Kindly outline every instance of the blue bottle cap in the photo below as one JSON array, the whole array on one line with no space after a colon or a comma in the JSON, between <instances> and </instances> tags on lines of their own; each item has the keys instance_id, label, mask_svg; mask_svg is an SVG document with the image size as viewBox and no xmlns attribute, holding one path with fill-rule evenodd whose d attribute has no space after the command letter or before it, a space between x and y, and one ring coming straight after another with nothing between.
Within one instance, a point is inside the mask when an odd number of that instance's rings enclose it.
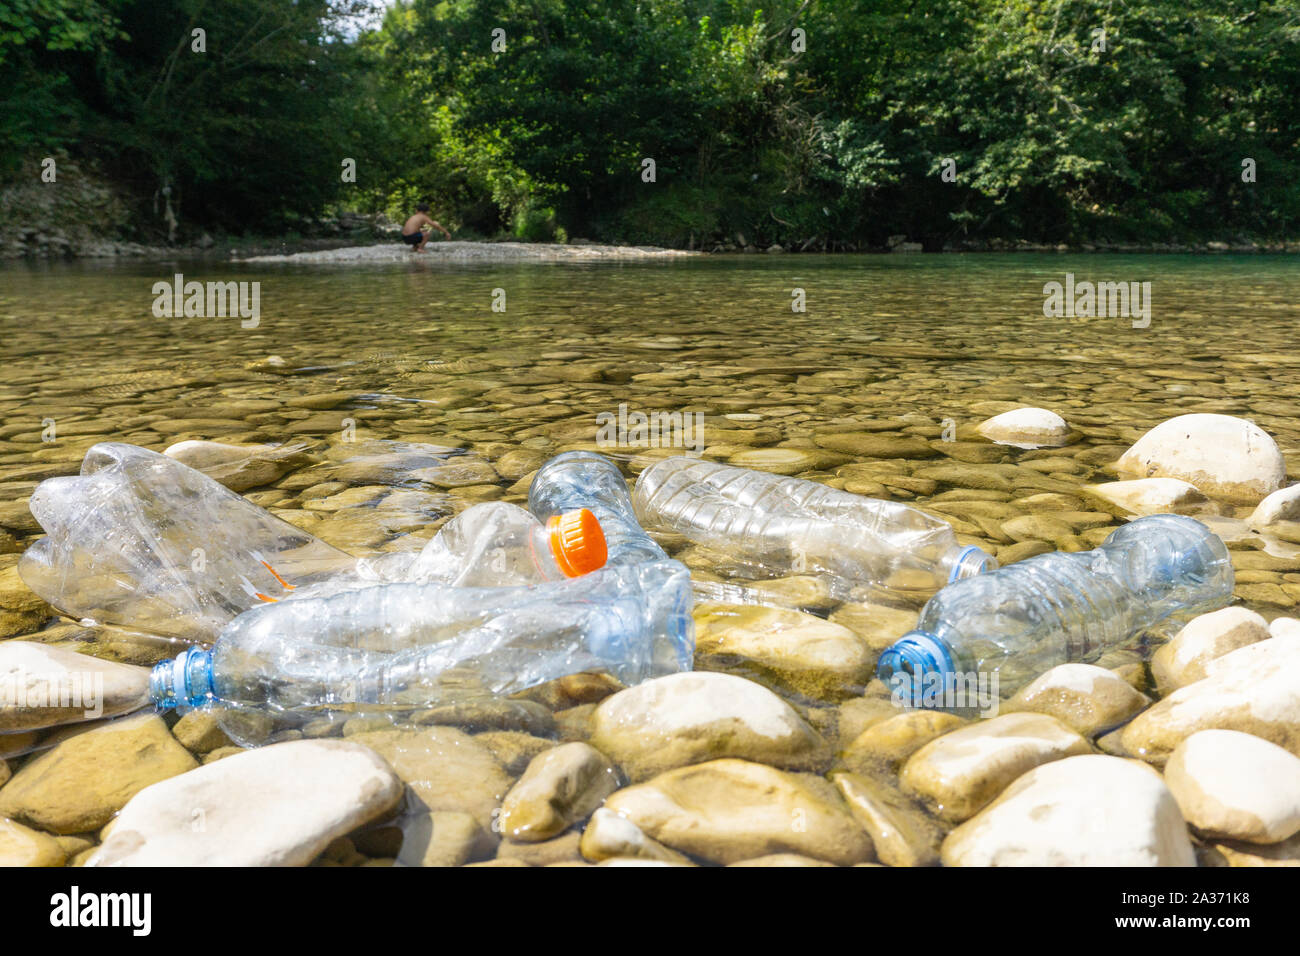
<instances>
[{"instance_id":1,"label":"blue bottle cap","mask_svg":"<svg viewBox=\"0 0 1300 956\"><path fill-rule=\"evenodd\" d=\"M942 676L956 672L952 656L946 644L933 635L918 630L909 632L880 654L877 666L877 677L890 686L896 675L906 674L915 686L932 674Z\"/></svg>"},{"instance_id":2,"label":"blue bottle cap","mask_svg":"<svg viewBox=\"0 0 1300 956\"><path fill-rule=\"evenodd\" d=\"M174 659L161 662L153 667L150 677L150 694L155 704L162 710L183 706L199 707L214 696L211 655L209 651L191 648L183 652Z\"/></svg>"}]
</instances>

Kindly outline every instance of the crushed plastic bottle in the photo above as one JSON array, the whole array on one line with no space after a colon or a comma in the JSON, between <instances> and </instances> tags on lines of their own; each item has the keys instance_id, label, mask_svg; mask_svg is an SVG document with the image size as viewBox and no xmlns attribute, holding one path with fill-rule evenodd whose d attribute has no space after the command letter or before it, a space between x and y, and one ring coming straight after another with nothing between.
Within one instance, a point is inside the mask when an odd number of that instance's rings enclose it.
<instances>
[{"instance_id":1,"label":"crushed plastic bottle","mask_svg":"<svg viewBox=\"0 0 1300 956\"><path fill-rule=\"evenodd\" d=\"M544 463L535 475L529 489L529 509L541 520L551 520L557 515L585 508L595 515L605 535L609 568L650 565L650 579L661 581L667 592L661 597L672 609L669 618L681 625L665 635L656 647L655 676L692 669L694 653L693 598L690 574L684 565L670 558L638 522L626 482L617 466L607 458L591 452L568 452L556 456Z\"/></svg>"},{"instance_id":2,"label":"crushed plastic bottle","mask_svg":"<svg viewBox=\"0 0 1300 956\"><path fill-rule=\"evenodd\" d=\"M218 702L287 712L379 709L387 712L428 707L454 692L471 674L478 689L491 694L509 694L544 681L586 670L605 670L629 685L677 669L676 662L692 648L691 617L679 596L689 593L688 571L675 561L620 565L568 580L527 587L456 587L440 584L394 584L283 602L250 610L229 624L210 651L195 648L153 668L150 694L161 708Z\"/></svg>"},{"instance_id":3,"label":"crushed plastic bottle","mask_svg":"<svg viewBox=\"0 0 1300 956\"><path fill-rule=\"evenodd\" d=\"M579 510L556 515L544 526L522 507L497 502L472 506L447 523L422 551L360 560L283 521L198 471L164 455L124 443L101 443L88 450L79 476L54 478L38 485L29 507L48 535L28 549L19 562L19 574L33 591L68 616L188 641L210 643L227 623L252 607L388 582L445 583L462 586L526 585L588 573L604 564L604 539L593 514Z\"/></svg>"},{"instance_id":4,"label":"crushed plastic bottle","mask_svg":"<svg viewBox=\"0 0 1300 956\"><path fill-rule=\"evenodd\" d=\"M743 573L789 574L804 573L824 575L837 598L862 599L874 588L933 593L945 584L996 568L996 561L979 547L959 545L950 524L901 503L867 498L814 482L679 456L660 460L639 475L632 495L636 513L651 530L679 533L695 543L727 553L740 561Z\"/></svg>"},{"instance_id":5,"label":"crushed plastic bottle","mask_svg":"<svg viewBox=\"0 0 1300 956\"><path fill-rule=\"evenodd\" d=\"M950 584L925 605L916 627L881 654L876 674L906 703L927 699L923 689L940 690L960 678L967 682L996 674L998 694L1005 696L1059 663L1091 661L1163 620L1214 610L1230 601L1235 581L1227 546L1199 521L1177 515L1156 515L1138 519L1114 531L1098 549L1076 553L1049 553L1030 558L992 573ZM934 698L940 707L952 706L944 691Z\"/></svg>"},{"instance_id":6,"label":"crushed plastic bottle","mask_svg":"<svg viewBox=\"0 0 1300 956\"><path fill-rule=\"evenodd\" d=\"M358 560L354 573L333 578L311 588L295 590L291 599L321 596L339 590L387 583L444 584L462 587L524 586L575 577L595 571L606 563L606 544L601 526L590 510L580 509L552 516L543 524L524 508L501 501L473 505L446 523L419 552L401 552Z\"/></svg>"},{"instance_id":7,"label":"crushed plastic bottle","mask_svg":"<svg viewBox=\"0 0 1300 956\"><path fill-rule=\"evenodd\" d=\"M584 575L525 586L470 587L441 583L391 583L353 589L326 596L300 596L246 612L226 626L210 652L193 649L154 668L150 692L160 707L201 706L209 701L289 712L376 709L386 712L430 706L470 684L479 692L505 694L583 670L604 670L628 684L690 668L694 649L689 571L666 556L635 522L625 484L615 465L596 455L562 455L540 468L530 494L538 518L589 539L593 513L606 545L607 565ZM432 577L456 563L437 548L424 569ZM590 562L594 553L589 540L575 550ZM514 536L536 548L532 530ZM512 518L505 522L515 529L533 526Z\"/></svg>"},{"instance_id":8,"label":"crushed plastic bottle","mask_svg":"<svg viewBox=\"0 0 1300 956\"><path fill-rule=\"evenodd\" d=\"M276 517L198 471L164 455L124 443L100 443L88 450L78 476L51 478L38 485L28 506L47 534L26 550L19 562L19 575L35 593L66 615L192 641L211 641L225 624L249 608L290 595L295 586L307 586L354 569L355 558Z\"/></svg>"}]
</instances>

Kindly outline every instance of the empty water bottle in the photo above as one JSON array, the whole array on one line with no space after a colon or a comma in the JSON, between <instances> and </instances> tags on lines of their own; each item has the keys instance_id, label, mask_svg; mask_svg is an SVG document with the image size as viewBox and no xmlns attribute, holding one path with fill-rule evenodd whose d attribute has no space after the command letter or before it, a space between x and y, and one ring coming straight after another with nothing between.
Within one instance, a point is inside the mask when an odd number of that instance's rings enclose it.
<instances>
[{"instance_id":1,"label":"empty water bottle","mask_svg":"<svg viewBox=\"0 0 1300 956\"><path fill-rule=\"evenodd\" d=\"M998 693L1006 695L1059 663L1091 661L1150 627L1171 618L1206 612L1228 603L1235 583L1228 550L1220 539L1196 519L1173 515L1156 515L1138 519L1114 531L1097 550L1075 553L1051 553L1033 557L986 575L953 583L934 596L921 611L917 627L882 653L876 674L907 703L923 699L922 688L937 689L997 675Z\"/></svg>"},{"instance_id":2,"label":"empty water bottle","mask_svg":"<svg viewBox=\"0 0 1300 956\"><path fill-rule=\"evenodd\" d=\"M337 576L309 588L296 588L291 598L317 597L340 590L386 583L446 584L462 587L520 586L581 576L604 566L607 550L602 530L592 511L581 509L551 516L544 524L522 507L502 502L475 504L447 522L419 552L398 552L359 560L353 574Z\"/></svg>"},{"instance_id":3,"label":"empty water bottle","mask_svg":"<svg viewBox=\"0 0 1300 956\"><path fill-rule=\"evenodd\" d=\"M903 504L866 498L814 482L684 457L671 457L649 466L638 478L633 496L637 516L652 530L678 533L697 544L719 550L739 560L743 573L812 573L826 576L837 598L864 597L874 587L931 593L945 584L996 567L994 559L978 547L959 545L950 524Z\"/></svg>"},{"instance_id":4,"label":"empty water bottle","mask_svg":"<svg viewBox=\"0 0 1300 956\"><path fill-rule=\"evenodd\" d=\"M680 601L689 591L686 568L676 562L662 561L612 567L573 579L527 587L464 588L438 584L390 584L339 593L331 596L284 601L247 611L226 627L211 650L192 649L153 668L150 693L159 707L199 706L212 701L292 712L378 708L389 712L427 707L470 685L480 691L504 695L575 672L603 669L629 684L678 670L683 654L688 662L692 645L690 609Z\"/></svg>"},{"instance_id":5,"label":"empty water bottle","mask_svg":"<svg viewBox=\"0 0 1300 956\"><path fill-rule=\"evenodd\" d=\"M543 521L565 512L585 508L593 512L603 530L608 550L608 560L611 565L667 560L667 555L639 524L626 483L618 467L602 456L587 452L567 452L550 459L536 473L529 489L529 509Z\"/></svg>"},{"instance_id":6,"label":"empty water bottle","mask_svg":"<svg viewBox=\"0 0 1300 956\"><path fill-rule=\"evenodd\" d=\"M291 583L306 586L352 570L356 559L263 510L202 473L164 455L124 443L100 443L88 450L78 476L47 479L32 493L29 508L47 534L26 550L19 562L19 575L32 590L66 615L189 640L210 641L227 622L246 609L293 593Z\"/></svg>"}]
</instances>

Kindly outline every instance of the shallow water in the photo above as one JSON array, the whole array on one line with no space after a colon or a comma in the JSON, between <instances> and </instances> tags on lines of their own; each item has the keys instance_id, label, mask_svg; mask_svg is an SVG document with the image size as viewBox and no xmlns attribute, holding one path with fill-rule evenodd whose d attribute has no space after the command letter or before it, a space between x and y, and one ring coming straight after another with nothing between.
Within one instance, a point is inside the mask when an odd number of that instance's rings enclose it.
<instances>
[{"instance_id":1,"label":"shallow water","mask_svg":"<svg viewBox=\"0 0 1300 956\"><path fill-rule=\"evenodd\" d=\"M94 441L123 440L158 450L186 438L273 442L395 439L464 446L490 462L521 448L543 456L571 447L599 448L637 471L648 458L681 449L598 445L600 413L700 412L704 435L676 434L714 458L772 462L775 468L922 504L981 497L1007 505L1002 516L953 518L962 537L999 552L1024 543L999 532L999 521L1045 508L1018 502L1113 477L1107 466L1146 429L1178 414L1205 411L1250 417L1275 437L1294 474L1300 467L1299 380L1300 273L1292 257L951 255L718 257L644 263L449 265L426 260L396 266L352 267L186 263L11 265L0 271L0 323L5 339L6 381L0 385L0 502L19 503L42 477L72 472ZM999 451L1000 461L962 460L966 474L933 479L914 473L972 453L962 441L926 462L830 453L814 440L824 429L865 430L887 437L956 438L996 412L1027 403L1061 413L1077 432L1066 450ZM237 318L156 318L151 286L179 271L188 279L260 282L260 323L246 330ZM1151 282L1151 325L1135 329L1130 318L1045 319L1043 286L1069 272L1079 280ZM1271 616L1300 601L1300 567L1256 570L1239 596ZM398 546L411 525L395 522L379 537L335 520L333 542L355 551ZM254 500L292 515L313 497L298 489L251 491ZM469 496L521 498L508 468L494 489L474 486ZM1050 545L1074 548L1094 545L1108 530L1104 522ZM331 528L304 514L300 523L330 539ZM796 288L806 295L806 312L791 311ZM11 554L23 547L23 528L12 528ZM789 449L766 459L752 448Z\"/></svg>"},{"instance_id":2,"label":"shallow water","mask_svg":"<svg viewBox=\"0 0 1300 956\"><path fill-rule=\"evenodd\" d=\"M709 458L809 477L858 493L910 502L952 522L962 543L979 544L1007 563L1047 550L1093 548L1122 522L1083 490L1114 478L1113 463L1147 428L1179 414L1211 411L1250 418L1274 436L1294 474L1300 471L1299 271L1289 257L953 255L850 257L720 257L638 263L350 266L182 263L93 263L0 267L0 317L6 372L0 395L0 638L19 637L142 665L173 655L178 645L113 628L55 618L14 579L12 567L40 533L25 504L39 480L76 472L89 446L117 440L160 450L185 438L300 446L271 479L240 489L255 503L353 555L420 547L449 516L480 500L524 501L531 472L548 456L576 447L602 451L635 475L651 460L693 447ZM926 593L901 587L873 604L839 602L817 581L797 576L740 591L728 587L730 559L666 537L665 545L723 598L802 608L852 630L866 648L838 669L822 666L821 641L844 647L843 630L809 618L770 625L763 609L705 608L698 613L696 670L723 670L762 682L799 708L844 768L897 787L897 760L961 722L949 714L853 755L858 733L894 711L869 678L876 652L911 627ZM365 731L391 727L386 719L341 712L313 720L222 724L234 741L248 744L346 733L379 749L418 798L436 808L481 812L485 829L511 779L554 741L588 739L593 704L614 689L592 677L533 688L523 701L482 700L474 692L411 717L399 742ZM1219 504L1202 516L1229 539L1237 572L1237 600L1273 618L1300 604L1300 546L1247 532L1241 519L1250 509ZM260 282L258 327L242 328L238 317L155 318L153 286L180 271L189 279ZM1043 315L1044 283L1078 280L1151 282L1151 324L1135 329L1131 318L1053 319ZM1061 413L1074 431L1065 448L1019 449L978 441L972 429L990 416L1026 404ZM331 843L323 857L347 865L424 852L428 815L414 812ZM623 416L690 413L703 432L671 431L656 447L600 428ZM1152 697L1145 639L1097 661ZM57 730L0 739L9 760L63 739ZM929 862L949 824L918 813L910 819ZM233 752L197 735L204 715L179 737L206 763ZM577 858L575 836L539 843L532 862ZM411 481L410 468L440 463L448 449L461 449L431 481ZM718 635L753 627L757 636L739 652ZM76 769L64 774L68 791L84 790ZM506 842L497 856L519 856L528 846ZM95 808L97 827L122 804ZM806 312L790 310L797 288L806 296ZM813 856L840 859L834 840ZM477 747L442 724L476 733Z\"/></svg>"}]
</instances>

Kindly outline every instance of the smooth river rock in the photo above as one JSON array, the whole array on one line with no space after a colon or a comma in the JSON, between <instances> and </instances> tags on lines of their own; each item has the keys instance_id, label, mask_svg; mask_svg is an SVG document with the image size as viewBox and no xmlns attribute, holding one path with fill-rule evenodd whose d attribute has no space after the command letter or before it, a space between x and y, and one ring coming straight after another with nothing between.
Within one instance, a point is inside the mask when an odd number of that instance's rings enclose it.
<instances>
[{"instance_id":1,"label":"smooth river rock","mask_svg":"<svg viewBox=\"0 0 1300 956\"><path fill-rule=\"evenodd\" d=\"M64 865L67 854L56 838L48 834L28 828L13 820L0 818L0 868L17 867L59 867Z\"/></svg>"},{"instance_id":2,"label":"smooth river rock","mask_svg":"<svg viewBox=\"0 0 1300 956\"><path fill-rule=\"evenodd\" d=\"M1269 494L1255 509L1248 520L1251 527L1260 530L1265 530L1284 522L1300 522L1300 484L1295 484Z\"/></svg>"},{"instance_id":3,"label":"smooth river rock","mask_svg":"<svg viewBox=\"0 0 1300 956\"><path fill-rule=\"evenodd\" d=\"M606 757L587 743L573 742L549 749L534 758L521 778L507 794L501 806L500 827L506 838L518 842L538 842L556 836L573 824L588 817L619 784L618 772Z\"/></svg>"},{"instance_id":4,"label":"smooth river rock","mask_svg":"<svg viewBox=\"0 0 1300 956\"><path fill-rule=\"evenodd\" d=\"M291 866L309 864L331 841L390 811L402 797L403 784L386 762L372 749L350 741L330 739L285 742L235 755L146 788L122 808L102 846L88 859L87 866Z\"/></svg>"},{"instance_id":5,"label":"smooth river rock","mask_svg":"<svg viewBox=\"0 0 1300 956\"><path fill-rule=\"evenodd\" d=\"M1123 729L1120 739L1125 752L1161 766L1180 742L1198 731L1210 729L1238 730L1270 741L1300 757L1300 636L1277 636L1241 647L1206 664L1206 678L1179 689L1141 713Z\"/></svg>"},{"instance_id":6,"label":"smooth river rock","mask_svg":"<svg viewBox=\"0 0 1300 956\"><path fill-rule=\"evenodd\" d=\"M706 672L690 672L665 676L619 692L595 707L590 744L613 759L634 783L669 769L722 757L738 757L792 770L823 770L831 758L826 742L784 701L759 684L736 676Z\"/></svg>"},{"instance_id":7,"label":"smooth river rock","mask_svg":"<svg viewBox=\"0 0 1300 956\"><path fill-rule=\"evenodd\" d=\"M939 737L918 750L903 767L900 780L905 790L920 797L944 820L958 822L969 818L992 800L1013 780L1040 764L1074 755L1091 753L1091 747L1085 739L1053 717L1034 713L1012 713L981 721Z\"/></svg>"},{"instance_id":8,"label":"smooth river rock","mask_svg":"<svg viewBox=\"0 0 1300 956\"><path fill-rule=\"evenodd\" d=\"M1197 413L1179 416L1164 422L1149 431L1120 458L1115 467L1119 472L1140 477L1171 477L1187 481L1209 496L1237 503L1255 504L1281 488L1286 478L1285 462L1276 444L1268 434L1252 422L1226 415Z\"/></svg>"},{"instance_id":9,"label":"smooth river rock","mask_svg":"<svg viewBox=\"0 0 1300 956\"><path fill-rule=\"evenodd\" d=\"M1176 799L1187 822L1206 837L1234 839L1255 843L1279 843L1300 831L1300 758L1258 737L1232 730L1205 730L1189 736L1175 750L1164 768L1165 781Z\"/></svg>"},{"instance_id":10,"label":"smooth river rock","mask_svg":"<svg viewBox=\"0 0 1300 956\"><path fill-rule=\"evenodd\" d=\"M267 444L238 445L204 440L190 440L176 443L165 449L163 454L199 471L233 491L240 492L274 483L291 471L315 461L302 444L279 446Z\"/></svg>"},{"instance_id":11,"label":"smooth river rock","mask_svg":"<svg viewBox=\"0 0 1300 956\"><path fill-rule=\"evenodd\" d=\"M939 861L939 850L944 833L940 826L925 814L893 784L865 775L847 772L833 774L833 780L853 815L869 834L879 861L890 866L911 867L936 865Z\"/></svg>"},{"instance_id":12,"label":"smooth river rock","mask_svg":"<svg viewBox=\"0 0 1300 956\"><path fill-rule=\"evenodd\" d=\"M851 740L839 756L840 763L851 770L882 770L894 772L900 764L929 742L964 725L964 719L946 712L930 709L912 709L888 717L872 724Z\"/></svg>"},{"instance_id":13,"label":"smooth river rock","mask_svg":"<svg viewBox=\"0 0 1300 956\"><path fill-rule=\"evenodd\" d=\"M1019 777L995 802L951 832L942 844L942 862L947 866L1195 866L1195 854L1176 800L1156 772L1135 761L1104 755L1082 755L1040 766Z\"/></svg>"},{"instance_id":14,"label":"smooth river rock","mask_svg":"<svg viewBox=\"0 0 1300 956\"><path fill-rule=\"evenodd\" d=\"M723 759L666 772L648 782L619 790L606 801L606 808L632 820L646 835L671 848L716 863L727 864L777 853L793 853L847 866L873 859L871 840L849 812L833 785L817 775L789 773L745 760Z\"/></svg>"},{"instance_id":15,"label":"smooth river rock","mask_svg":"<svg viewBox=\"0 0 1300 956\"><path fill-rule=\"evenodd\" d=\"M1057 447L1065 444L1070 434L1069 426L1061 416L1046 409L1031 407L1024 407L1005 412L987 420L976 427L976 431L993 442L1022 448Z\"/></svg>"},{"instance_id":16,"label":"smooth river rock","mask_svg":"<svg viewBox=\"0 0 1300 956\"><path fill-rule=\"evenodd\" d=\"M399 865L425 867L460 867L471 861L491 858L499 844L498 838L489 831L483 829L471 814L458 811L436 811L416 815L403 820L401 826L402 841L396 857Z\"/></svg>"},{"instance_id":17,"label":"smooth river rock","mask_svg":"<svg viewBox=\"0 0 1300 956\"><path fill-rule=\"evenodd\" d=\"M583 832L580 842L580 852L585 859L594 862L616 858L631 858L680 863L690 862L687 857L662 845L648 836L631 820L603 806L595 811Z\"/></svg>"},{"instance_id":18,"label":"smooth river rock","mask_svg":"<svg viewBox=\"0 0 1300 956\"><path fill-rule=\"evenodd\" d=\"M1112 671L1094 664L1070 663L1057 666L1041 675L1019 691L1003 708L1004 712L1036 712L1054 717L1076 732L1086 737L1097 736L1124 723L1150 703L1149 699Z\"/></svg>"},{"instance_id":19,"label":"smooth river rock","mask_svg":"<svg viewBox=\"0 0 1300 956\"><path fill-rule=\"evenodd\" d=\"M742 669L757 678L776 682L800 694L819 699L833 699L855 695L870 678L877 654L862 639L845 626L806 613L763 606L707 604L695 608L696 656L707 665L713 657L717 662L709 669Z\"/></svg>"},{"instance_id":20,"label":"smooth river rock","mask_svg":"<svg viewBox=\"0 0 1300 956\"><path fill-rule=\"evenodd\" d=\"M1167 643L1157 649L1151 658L1151 671L1157 687L1164 694L1203 679L1209 663L1236 649L1271 638L1269 625L1261 615L1245 607L1235 606L1196 616L1190 621Z\"/></svg>"},{"instance_id":21,"label":"smooth river rock","mask_svg":"<svg viewBox=\"0 0 1300 956\"><path fill-rule=\"evenodd\" d=\"M366 731L349 735L346 740L367 746L378 752L409 787L411 796L428 811L457 811L470 813L483 829L493 829L500 802L510 787L511 779L489 749L464 732L451 727L434 727L419 731L398 729Z\"/></svg>"},{"instance_id":22,"label":"smooth river rock","mask_svg":"<svg viewBox=\"0 0 1300 956\"><path fill-rule=\"evenodd\" d=\"M0 639L26 634L37 630L47 621L55 615L54 609L26 585L20 577L16 566L0 569Z\"/></svg>"},{"instance_id":23,"label":"smooth river rock","mask_svg":"<svg viewBox=\"0 0 1300 956\"><path fill-rule=\"evenodd\" d=\"M135 795L150 785L197 768L196 759L176 741L161 718L150 712L107 722L67 737L50 750L27 761L0 791L0 814L57 834L83 833L101 828Z\"/></svg>"},{"instance_id":24,"label":"smooth river rock","mask_svg":"<svg viewBox=\"0 0 1300 956\"><path fill-rule=\"evenodd\" d=\"M18 640L0 641L0 733L10 733L119 715L138 709L149 702L149 669L100 659L55 646Z\"/></svg>"},{"instance_id":25,"label":"smooth river rock","mask_svg":"<svg viewBox=\"0 0 1300 956\"><path fill-rule=\"evenodd\" d=\"M1194 515L1210 510L1211 500L1193 485L1175 478L1143 478L1084 486L1080 492L1098 502L1108 511L1122 517L1171 513L1186 515Z\"/></svg>"}]
</instances>

